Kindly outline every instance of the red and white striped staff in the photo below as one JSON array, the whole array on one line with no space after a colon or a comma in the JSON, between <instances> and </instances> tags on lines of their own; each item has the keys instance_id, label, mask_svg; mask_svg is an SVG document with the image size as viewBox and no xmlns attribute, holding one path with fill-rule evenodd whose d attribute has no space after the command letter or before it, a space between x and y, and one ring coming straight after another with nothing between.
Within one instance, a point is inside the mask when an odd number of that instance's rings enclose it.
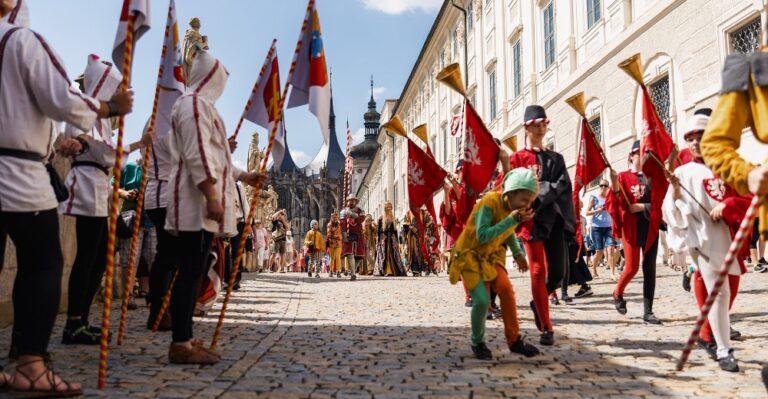
<instances>
[{"instance_id":1,"label":"red and white striped staff","mask_svg":"<svg viewBox=\"0 0 768 399\"><path fill-rule=\"evenodd\" d=\"M241 264L246 241L250 231L250 226L254 216L257 205L257 201L262 188L261 185L257 185L254 189L253 193L249 201L249 212L246 218L244 230L241 236L237 253L234 259L233 271L231 272L225 296L210 347L213 351L216 347L219 335L220 335L235 279ZM297 64L298 56L301 50L304 34L309 24L309 19L314 8L315 0L309 0L305 18L303 22L293 58L281 98L278 106L276 120L282 120L283 111L288 93L288 89ZM267 163L273 147L277 130L279 123L274 123L270 132L268 143L260 169L260 173L265 173L267 167Z\"/></svg>"},{"instance_id":2,"label":"red and white striped staff","mask_svg":"<svg viewBox=\"0 0 768 399\"><path fill-rule=\"evenodd\" d=\"M104 289L104 304L102 318L99 367L98 378L98 389L105 389L106 375L110 318L114 265L114 258L119 199L118 193L122 171L122 153L124 133L125 117L121 115L118 119L118 133L116 147L115 162L113 174L114 178L109 219ZM126 38L124 49L121 90L128 90L130 83L130 75L134 33L133 29L136 15L132 13L128 16Z\"/></svg>"},{"instance_id":3,"label":"red and white striped staff","mask_svg":"<svg viewBox=\"0 0 768 399\"><path fill-rule=\"evenodd\" d=\"M134 283L134 272L137 254L138 244L138 238L142 216L146 188L148 181L147 165L149 165L152 149L152 144L145 146L142 165L144 170L137 198L136 213L132 228L129 259L127 270L127 277L125 282L117 340L117 345L122 345L125 330L127 313L130 296ZM169 4L168 13L168 18L166 24L155 92L152 111L149 123L148 131L153 133L155 129L161 85L161 80L164 74L164 61L166 56L168 39L176 19L174 14L175 2L171 0Z\"/></svg>"},{"instance_id":4,"label":"red and white striped staff","mask_svg":"<svg viewBox=\"0 0 768 399\"><path fill-rule=\"evenodd\" d=\"M351 190L351 182L352 162L350 157L351 147L351 140L352 142L351 131L347 120L346 141L346 153L344 177L344 193L342 201L344 202L349 195Z\"/></svg>"},{"instance_id":5,"label":"red and white striped staff","mask_svg":"<svg viewBox=\"0 0 768 399\"><path fill-rule=\"evenodd\" d=\"M268 66L268 61L272 58L274 51L275 47L276 39L273 39L272 45L271 45L266 57L263 65L255 82L251 93L239 120L234 133L230 140L236 140L240 129L244 121L246 115L250 109L252 105L252 100L259 87L259 83Z\"/></svg>"},{"instance_id":6,"label":"red and white striped staff","mask_svg":"<svg viewBox=\"0 0 768 399\"><path fill-rule=\"evenodd\" d=\"M753 199L730 246L723 265L719 272L717 279L702 308L695 325L677 363L676 368L679 372L683 368L689 356L695 342L717 296L726 279L730 266L735 260L736 255L746 243L748 235L751 231L751 225L756 215L756 211L760 203L760 197L756 195Z\"/></svg>"}]
</instances>

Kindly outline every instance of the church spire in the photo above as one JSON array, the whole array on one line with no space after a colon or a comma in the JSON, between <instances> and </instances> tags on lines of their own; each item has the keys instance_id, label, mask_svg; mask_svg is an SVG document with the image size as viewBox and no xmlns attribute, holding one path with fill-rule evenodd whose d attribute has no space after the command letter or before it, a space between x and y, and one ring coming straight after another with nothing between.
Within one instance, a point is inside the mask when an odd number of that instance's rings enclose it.
<instances>
[{"instance_id":1,"label":"church spire","mask_svg":"<svg viewBox=\"0 0 768 399\"><path fill-rule=\"evenodd\" d=\"M368 105L368 110L364 115L365 135L365 139L375 141L378 135L378 131L380 122L380 115L377 111L377 105L374 96L374 88L373 75L371 75L370 85L371 95Z\"/></svg>"}]
</instances>

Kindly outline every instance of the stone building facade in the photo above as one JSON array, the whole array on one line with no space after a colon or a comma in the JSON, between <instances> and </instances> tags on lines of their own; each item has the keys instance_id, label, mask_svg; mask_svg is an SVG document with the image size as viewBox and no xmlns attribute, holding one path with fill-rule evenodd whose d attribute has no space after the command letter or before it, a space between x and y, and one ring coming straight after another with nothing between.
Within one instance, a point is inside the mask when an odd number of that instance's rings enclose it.
<instances>
[{"instance_id":1,"label":"stone building facade","mask_svg":"<svg viewBox=\"0 0 768 399\"><path fill-rule=\"evenodd\" d=\"M641 53L645 78L656 106L673 139L683 147L682 135L688 119L698 107L714 107L717 100L722 63L729 53L755 51L762 42L766 23L766 0L467 0L455 2L467 11L467 18L447 0L440 9L401 94L389 116L399 115L408 131L423 123L428 125L429 141L438 162L451 172L459 158L461 138L449 135L451 119L461 110L461 97L434 79L440 69L453 62L458 62L467 82L468 96L494 135L500 139L517 136L518 145L523 145L522 114L526 105L537 104L544 106L551 121L547 144L563 155L572 174L575 165L579 116L563 101L581 90L586 94L588 116L610 161L617 170L625 170L628 150L640 131L640 89L617 65L633 54ZM407 156L405 139L391 139L379 135L381 159L392 157L391 162L373 163L357 194L362 198L374 198L386 192L385 199L393 202L398 218L407 210L405 183ZM750 132L744 131L742 147L743 156L755 162L762 162L768 147L757 143ZM391 165L394 180L378 178ZM437 192L434 203L440 204L442 192Z\"/></svg>"}]
</instances>

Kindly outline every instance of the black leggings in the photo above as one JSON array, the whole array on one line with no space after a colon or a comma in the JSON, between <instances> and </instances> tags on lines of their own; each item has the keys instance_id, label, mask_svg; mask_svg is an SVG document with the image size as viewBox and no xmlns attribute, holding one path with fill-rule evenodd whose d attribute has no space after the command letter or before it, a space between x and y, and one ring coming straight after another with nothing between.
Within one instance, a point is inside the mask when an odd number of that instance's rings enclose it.
<instances>
[{"instance_id":1,"label":"black leggings","mask_svg":"<svg viewBox=\"0 0 768 399\"><path fill-rule=\"evenodd\" d=\"M234 269L234 264L239 246L240 240L244 231L245 223L241 222L237 222L237 235L230 239L230 244L225 252L226 259L225 266L225 284L229 284L231 273ZM235 280L235 284L238 284L242 278L243 267L246 257L244 251L241 261L240 267Z\"/></svg>"},{"instance_id":2,"label":"black leggings","mask_svg":"<svg viewBox=\"0 0 768 399\"><path fill-rule=\"evenodd\" d=\"M12 294L14 310L13 344L17 346L19 355L46 355L51 334L60 303L63 262L59 233L59 220L56 208L39 212L0 212L0 231L5 231L16 247L17 271Z\"/></svg>"},{"instance_id":3,"label":"black leggings","mask_svg":"<svg viewBox=\"0 0 768 399\"><path fill-rule=\"evenodd\" d=\"M207 262L211 249L213 234L203 230L194 232L179 232L177 238L179 251L177 255L179 263L179 274L174 285L171 300L171 314L173 342L186 342L193 338L192 320L200 281L206 269Z\"/></svg>"},{"instance_id":4,"label":"black leggings","mask_svg":"<svg viewBox=\"0 0 768 399\"><path fill-rule=\"evenodd\" d=\"M147 210L147 214L155 227L157 238L157 243L156 254L149 275L149 295L150 307L149 320L154 321L161 307L163 298L168 289L173 271L176 269L177 237L171 235L164 229L166 216L166 208L157 208L159 209Z\"/></svg>"},{"instance_id":5,"label":"black leggings","mask_svg":"<svg viewBox=\"0 0 768 399\"><path fill-rule=\"evenodd\" d=\"M564 234L564 222L563 218L558 216L553 225L548 239L544 239L543 242L547 259L547 277L546 286L548 294L552 293L560 286L564 279L568 261L567 250Z\"/></svg>"},{"instance_id":6,"label":"black leggings","mask_svg":"<svg viewBox=\"0 0 768 399\"><path fill-rule=\"evenodd\" d=\"M68 284L68 309L67 314L69 318L80 317L84 324L88 324L88 320L91 304L100 285L105 270L108 228L108 217L99 217L76 216L77 253L71 271Z\"/></svg>"}]
</instances>

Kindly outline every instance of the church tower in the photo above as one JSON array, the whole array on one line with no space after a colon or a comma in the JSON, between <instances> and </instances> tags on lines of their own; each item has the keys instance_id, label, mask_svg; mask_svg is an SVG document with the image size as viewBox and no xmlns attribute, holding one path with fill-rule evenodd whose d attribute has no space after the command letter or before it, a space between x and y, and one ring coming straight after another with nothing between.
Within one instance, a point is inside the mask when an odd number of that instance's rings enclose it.
<instances>
[{"instance_id":1,"label":"church tower","mask_svg":"<svg viewBox=\"0 0 768 399\"><path fill-rule=\"evenodd\" d=\"M356 193L368 168L380 146L377 140L380 126L380 114L377 110L377 105L374 97L373 88L373 77L371 77L370 85L371 93L367 111L364 115L364 141L351 149L350 156L353 159L352 164L353 172L352 170L351 193Z\"/></svg>"}]
</instances>

